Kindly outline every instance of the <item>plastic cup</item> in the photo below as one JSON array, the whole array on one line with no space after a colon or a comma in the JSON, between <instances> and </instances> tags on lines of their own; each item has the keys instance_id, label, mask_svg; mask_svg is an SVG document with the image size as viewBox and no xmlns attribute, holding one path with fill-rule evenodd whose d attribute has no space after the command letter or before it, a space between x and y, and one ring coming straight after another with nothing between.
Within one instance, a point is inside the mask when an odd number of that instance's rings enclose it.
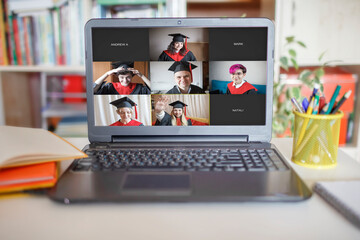
<instances>
[{"instance_id":1,"label":"plastic cup","mask_svg":"<svg viewBox=\"0 0 360 240\"><path fill-rule=\"evenodd\" d=\"M341 118L345 115L340 111L335 114L324 115L324 114L313 115L292 111L295 115L295 123L293 143L292 161L299 165L312 168L329 168L337 165L337 156L338 150Z\"/></svg>"}]
</instances>

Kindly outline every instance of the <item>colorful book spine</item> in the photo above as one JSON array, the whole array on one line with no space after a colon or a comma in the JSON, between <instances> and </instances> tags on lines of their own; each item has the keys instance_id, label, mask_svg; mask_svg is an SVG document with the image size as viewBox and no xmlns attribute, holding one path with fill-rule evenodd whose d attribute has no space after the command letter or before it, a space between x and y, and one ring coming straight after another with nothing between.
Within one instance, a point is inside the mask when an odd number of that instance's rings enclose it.
<instances>
[{"instance_id":1,"label":"colorful book spine","mask_svg":"<svg viewBox=\"0 0 360 240\"><path fill-rule=\"evenodd\" d=\"M6 38L7 40L6 33L5 19L6 17L5 9L4 7L3 0L0 0L0 65L8 65L9 63L9 61L7 51L7 47Z\"/></svg>"}]
</instances>

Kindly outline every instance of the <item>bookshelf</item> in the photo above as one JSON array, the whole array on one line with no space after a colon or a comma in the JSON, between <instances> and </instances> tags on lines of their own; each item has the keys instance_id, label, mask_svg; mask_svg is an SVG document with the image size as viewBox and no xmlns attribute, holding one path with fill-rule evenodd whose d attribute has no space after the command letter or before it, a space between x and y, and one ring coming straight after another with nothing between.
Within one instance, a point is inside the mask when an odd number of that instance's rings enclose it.
<instances>
[{"instance_id":1,"label":"bookshelf","mask_svg":"<svg viewBox=\"0 0 360 240\"><path fill-rule=\"evenodd\" d=\"M110 17L163 17L180 16L186 5L185 0L170 1L164 0L130 0L124 1L112 0L0 0L0 113L0 125L51 128L52 124L61 122L61 119L74 118L73 128L68 129L80 128L85 129L77 124L86 117L86 96L85 91L64 93L61 88L54 91L49 89L53 83L65 76L85 76L83 27L89 18ZM65 99L81 99L81 102L65 102ZM69 120L65 123L69 126Z\"/></svg>"}]
</instances>

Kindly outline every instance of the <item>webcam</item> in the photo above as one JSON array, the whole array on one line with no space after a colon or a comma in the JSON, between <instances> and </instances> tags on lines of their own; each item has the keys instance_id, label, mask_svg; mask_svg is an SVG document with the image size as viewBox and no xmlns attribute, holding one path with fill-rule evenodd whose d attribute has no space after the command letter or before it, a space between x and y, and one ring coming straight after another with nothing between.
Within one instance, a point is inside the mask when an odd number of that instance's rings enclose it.
<instances>
[{"instance_id":1,"label":"webcam","mask_svg":"<svg viewBox=\"0 0 360 240\"><path fill-rule=\"evenodd\" d=\"M181 25L182 21L180 20L178 20L177 23L179 25Z\"/></svg>"}]
</instances>

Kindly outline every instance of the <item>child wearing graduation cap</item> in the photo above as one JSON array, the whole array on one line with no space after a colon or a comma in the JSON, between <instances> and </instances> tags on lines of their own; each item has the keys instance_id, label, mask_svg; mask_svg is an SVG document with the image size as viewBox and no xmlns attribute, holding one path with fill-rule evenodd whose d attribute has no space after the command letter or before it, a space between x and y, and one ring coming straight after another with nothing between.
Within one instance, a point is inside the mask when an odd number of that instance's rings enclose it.
<instances>
[{"instance_id":1,"label":"child wearing graduation cap","mask_svg":"<svg viewBox=\"0 0 360 240\"><path fill-rule=\"evenodd\" d=\"M168 34L174 38L166 50L162 52L158 59L158 61L196 61L196 59L194 55L191 51L187 49L187 40L189 37L179 33L175 33L173 34Z\"/></svg>"},{"instance_id":2,"label":"child wearing graduation cap","mask_svg":"<svg viewBox=\"0 0 360 240\"><path fill-rule=\"evenodd\" d=\"M256 94L257 89L252 85L245 80L243 79L246 75L247 70L246 67L241 64L235 64L230 67L229 72L231 76L232 82L230 82L227 86L226 94Z\"/></svg>"},{"instance_id":3,"label":"child wearing graduation cap","mask_svg":"<svg viewBox=\"0 0 360 240\"><path fill-rule=\"evenodd\" d=\"M166 93L168 94L204 94L205 92L203 89L195 85L191 84L193 82L192 69L195 69L197 66L186 61L183 61L179 62L174 62L170 67L168 70L174 72L174 77L176 85L171 89Z\"/></svg>"},{"instance_id":4,"label":"child wearing graduation cap","mask_svg":"<svg viewBox=\"0 0 360 240\"><path fill-rule=\"evenodd\" d=\"M157 126L161 125L166 126L182 126L203 125L208 125L206 124L186 117L186 106L189 106L188 105L180 101L175 101L169 104L169 105L173 107L173 108L170 115L164 110L167 103L168 99L167 97L160 97L155 104L155 112L157 120L156 121L153 125Z\"/></svg>"},{"instance_id":5,"label":"child wearing graduation cap","mask_svg":"<svg viewBox=\"0 0 360 240\"><path fill-rule=\"evenodd\" d=\"M111 124L110 126L144 126L142 123L136 120L132 119L133 111L132 107L136 108L135 109L135 118L137 118L137 113L136 106L137 104L127 97L125 97L109 102L118 109L115 111L119 114L120 118L120 120L116 122Z\"/></svg>"},{"instance_id":6,"label":"child wearing graduation cap","mask_svg":"<svg viewBox=\"0 0 360 240\"><path fill-rule=\"evenodd\" d=\"M150 81L142 74L138 70L134 69L134 62L116 62L112 64L113 69L107 72L95 81L93 86L94 94L117 94L121 95L142 94L150 94L151 92L148 86L150 86ZM113 74L119 78L119 82L114 82L106 83L104 79ZM144 81L146 85L141 84L137 83L132 83L131 81L134 75L138 76Z\"/></svg>"}]
</instances>

